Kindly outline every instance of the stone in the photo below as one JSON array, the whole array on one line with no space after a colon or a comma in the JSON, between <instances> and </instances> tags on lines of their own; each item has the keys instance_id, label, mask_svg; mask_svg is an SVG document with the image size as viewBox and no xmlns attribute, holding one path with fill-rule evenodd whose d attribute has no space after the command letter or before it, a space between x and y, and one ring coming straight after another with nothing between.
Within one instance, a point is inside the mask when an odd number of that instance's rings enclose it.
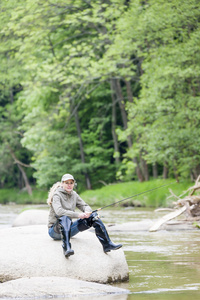
<instances>
[{"instance_id":1,"label":"stone","mask_svg":"<svg viewBox=\"0 0 200 300\"><path fill-rule=\"evenodd\" d=\"M150 227L153 223L153 221L149 220L141 220L143 221L129 222L108 227L108 231L111 232L121 232L144 231L148 231Z\"/></svg>"},{"instance_id":2,"label":"stone","mask_svg":"<svg viewBox=\"0 0 200 300\"><path fill-rule=\"evenodd\" d=\"M27 278L24 278L13 280L0 284L0 298L14 299L19 298L23 299L34 298L58 298L78 296L88 296L89 298L94 297L95 300L98 295L98 299L105 299L105 295L107 295L106 299L109 300L126 300L129 292L128 290L107 285L97 283L89 282L73 279L62 277L31 277Z\"/></svg>"},{"instance_id":3,"label":"stone","mask_svg":"<svg viewBox=\"0 0 200 300\"><path fill-rule=\"evenodd\" d=\"M81 232L71 238L72 248L76 254L67 258L63 255L62 245L62 241L55 241L49 237L47 225L36 225L34 226L27 226L8 228L0 230L0 238L1 242L0 251L0 281L3 281L27 277L65 277L87 281L102 283L106 283L120 281L124 281L128 279L128 267L123 250L123 248L105 254L101 245L94 232L88 231Z\"/></svg>"},{"instance_id":4,"label":"stone","mask_svg":"<svg viewBox=\"0 0 200 300\"><path fill-rule=\"evenodd\" d=\"M28 209L19 214L15 219L12 225L14 227L24 226L35 225L42 225L47 224L48 220L48 216L49 214L48 210L36 209Z\"/></svg>"}]
</instances>

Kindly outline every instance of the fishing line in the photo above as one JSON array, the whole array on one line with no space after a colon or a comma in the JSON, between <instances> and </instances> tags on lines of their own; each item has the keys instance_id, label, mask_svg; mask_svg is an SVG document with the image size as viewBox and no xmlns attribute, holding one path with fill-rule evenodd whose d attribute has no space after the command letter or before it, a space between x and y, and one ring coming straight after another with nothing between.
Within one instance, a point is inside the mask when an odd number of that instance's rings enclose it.
<instances>
[{"instance_id":1,"label":"fishing line","mask_svg":"<svg viewBox=\"0 0 200 300\"><path fill-rule=\"evenodd\" d=\"M159 186L160 187L156 187L152 189L139 193L129 197L123 199L118 201L102 207L97 209L93 211L92 212L92 213L95 212L99 211L103 209L117 204L132 198L152 191L157 189L171 185L176 183L178 182L171 182L171 183Z\"/></svg>"}]
</instances>

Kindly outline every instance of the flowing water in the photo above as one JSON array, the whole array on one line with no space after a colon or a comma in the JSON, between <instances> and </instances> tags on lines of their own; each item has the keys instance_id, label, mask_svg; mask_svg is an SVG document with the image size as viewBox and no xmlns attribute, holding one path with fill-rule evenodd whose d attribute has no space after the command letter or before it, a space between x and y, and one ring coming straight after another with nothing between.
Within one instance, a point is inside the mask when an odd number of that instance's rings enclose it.
<instances>
[{"instance_id":1,"label":"flowing water","mask_svg":"<svg viewBox=\"0 0 200 300\"><path fill-rule=\"evenodd\" d=\"M130 231L110 231L110 235L114 241L123 243L123 248L129 268L129 282L115 284L115 286L128 289L131 293L128 295L114 295L95 297L95 299L114 300L168 300L184 300L192 298L200 298L200 261L199 257L200 251L200 230L195 228L191 230L160 230L156 232L150 232L141 227L141 229L131 230L130 226ZM121 209L105 210L101 212L101 216L109 231L109 226L112 223L122 224L128 222L133 222L150 221L154 221L167 213L157 214L152 210L148 209L121 208ZM6 206L0 206L0 229L11 226L12 223L17 214L22 210L22 207L14 205L8 205Z\"/></svg>"}]
</instances>

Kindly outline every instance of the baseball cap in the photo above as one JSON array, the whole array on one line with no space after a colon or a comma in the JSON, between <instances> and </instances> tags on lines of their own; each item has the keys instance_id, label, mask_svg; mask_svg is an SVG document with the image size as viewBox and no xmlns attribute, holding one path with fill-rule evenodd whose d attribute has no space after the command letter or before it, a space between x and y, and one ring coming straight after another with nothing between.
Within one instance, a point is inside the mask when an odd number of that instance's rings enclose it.
<instances>
[{"instance_id":1,"label":"baseball cap","mask_svg":"<svg viewBox=\"0 0 200 300\"><path fill-rule=\"evenodd\" d=\"M75 181L74 177L70 174L64 174L61 179L61 182L69 180L71 180Z\"/></svg>"}]
</instances>

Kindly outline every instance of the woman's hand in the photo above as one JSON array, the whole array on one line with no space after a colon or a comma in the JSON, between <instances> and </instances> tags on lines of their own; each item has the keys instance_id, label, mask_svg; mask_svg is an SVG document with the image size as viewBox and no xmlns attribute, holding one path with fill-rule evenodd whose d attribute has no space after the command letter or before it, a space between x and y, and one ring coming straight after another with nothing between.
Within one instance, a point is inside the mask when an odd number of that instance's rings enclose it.
<instances>
[{"instance_id":1,"label":"woman's hand","mask_svg":"<svg viewBox=\"0 0 200 300\"><path fill-rule=\"evenodd\" d=\"M82 219L87 218L89 218L91 214L91 212L83 212L85 213L80 213L78 217L78 218Z\"/></svg>"}]
</instances>

